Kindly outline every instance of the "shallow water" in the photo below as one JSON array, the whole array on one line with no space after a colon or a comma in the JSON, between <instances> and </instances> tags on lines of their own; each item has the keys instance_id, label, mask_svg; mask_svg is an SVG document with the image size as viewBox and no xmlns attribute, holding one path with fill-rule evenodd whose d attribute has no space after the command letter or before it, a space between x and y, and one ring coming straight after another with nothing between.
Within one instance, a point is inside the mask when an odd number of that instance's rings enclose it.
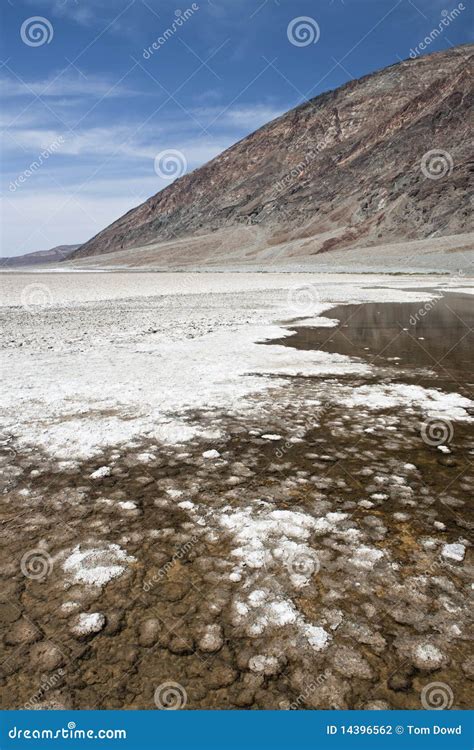
<instances>
[{"instance_id":1,"label":"shallow water","mask_svg":"<svg viewBox=\"0 0 474 750\"><path fill-rule=\"evenodd\" d=\"M315 349L362 358L379 365L389 364L407 368L429 368L442 377L471 380L474 361L474 306L472 296L463 294L447 294L440 299L435 299L425 303L379 303L337 306L326 312L325 316L340 320L336 328L295 328L295 334L283 340L283 344L299 349Z\"/></svg>"}]
</instances>

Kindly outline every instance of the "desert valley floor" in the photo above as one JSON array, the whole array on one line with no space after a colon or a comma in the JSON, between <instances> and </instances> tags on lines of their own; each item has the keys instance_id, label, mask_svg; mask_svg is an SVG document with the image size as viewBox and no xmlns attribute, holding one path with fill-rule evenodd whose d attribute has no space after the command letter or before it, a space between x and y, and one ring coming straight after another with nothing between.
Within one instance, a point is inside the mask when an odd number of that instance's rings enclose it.
<instances>
[{"instance_id":1,"label":"desert valley floor","mask_svg":"<svg viewBox=\"0 0 474 750\"><path fill-rule=\"evenodd\" d=\"M1 621L3 648L0 678L4 708L254 708L258 709L467 707L474 662L467 657L472 588L470 500L474 490L472 424L473 283L465 277L240 273L72 273L2 273L2 420L0 440L2 475Z\"/></svg>"}]
</instances>

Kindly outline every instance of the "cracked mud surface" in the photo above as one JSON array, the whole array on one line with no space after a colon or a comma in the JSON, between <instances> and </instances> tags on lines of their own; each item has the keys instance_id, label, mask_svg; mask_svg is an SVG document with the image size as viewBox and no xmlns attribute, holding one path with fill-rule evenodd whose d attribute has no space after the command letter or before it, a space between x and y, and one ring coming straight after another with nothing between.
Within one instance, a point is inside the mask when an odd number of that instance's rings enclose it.
<instances>
[{"instance_id":1,"label":"cracked mud surface","mask_svg":"<svg viewBox=\"0 0 474 750\"><path fill-rule=\"evenodd\" d=\"M420 433L426 416L410 388L422 388L435 399L441 391L470 397L470 386L459 382L462 368L433 371L394 372L389 361L370 376L279 377L265 394L266 415L260 411L262 395L251 396L242 415L217 408L188 411L185 419L210 433L218 427L220 439L197 438L179 446L148 439L114 446L81 461L55 459L36 446L18 448L7 433L0 443L2 470L1 632L3 651L0 676L3 707L140 709L159 708L165 692L187 709L422 708L421 695L427 686L439 682L449 689L453 707L468 708L474 664L468 650L472 606L471 499L474 490L472 423L454 417L452 434L442 449L423 440ZM372 405L373 394L396 388L401 403ZM302 346L314 346L312 328Z\"/></svg>"}]
</instances>

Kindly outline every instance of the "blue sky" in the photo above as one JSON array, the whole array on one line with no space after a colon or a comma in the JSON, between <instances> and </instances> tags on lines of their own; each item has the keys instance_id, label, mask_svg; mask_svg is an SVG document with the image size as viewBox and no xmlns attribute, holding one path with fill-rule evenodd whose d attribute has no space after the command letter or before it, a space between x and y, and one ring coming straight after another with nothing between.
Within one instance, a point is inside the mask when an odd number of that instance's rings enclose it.
<instances>
[{"instance_id":1,"label":"blue sky","mask_svg":"<svg viewBox=\"0 0 474 750\"><path fill-rule=\"evenodd\" d=\"M170 183L154 157L169 150L178 151L182 169L193 170L263 124L308 98L404 58L440 23L442 11L452 11L460 3L449 0L199 0L29 0L2 0L2 47L0 56L2 196L2 255L14 255L68 243L83 242L130 209ZM464 0L462 12L428 48L429 52L472 41L472 0ZM40 17L36 30L32 18Z\"/></svg>"}]
</instances>

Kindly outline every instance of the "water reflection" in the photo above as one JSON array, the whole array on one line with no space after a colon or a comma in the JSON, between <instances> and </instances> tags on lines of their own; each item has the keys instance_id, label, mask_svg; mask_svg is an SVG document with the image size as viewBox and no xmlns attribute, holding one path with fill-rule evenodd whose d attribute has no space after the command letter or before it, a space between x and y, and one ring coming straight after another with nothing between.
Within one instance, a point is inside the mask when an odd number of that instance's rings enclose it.
<instances>
[{"instance_id":1,"label":"water reflection","mask_svg":"<svg viewBox=\"0 0 474 750\"><path fill-rule=\"evenodd\" d=\"M473 297L469 295L450 293L439 299L423 303L373 303L357 305L338 306L325 313L328 317L339 319L339 326L332 328L295 328L295 333L283 341L286 345L301 349L317 349L332 353L337 353L365 358L378 364L386 363L399 364L404 367L427 367L441 373L461 374L465 377L470 377L473 371L474 315Z\"/></svg>"}]
</instances>

